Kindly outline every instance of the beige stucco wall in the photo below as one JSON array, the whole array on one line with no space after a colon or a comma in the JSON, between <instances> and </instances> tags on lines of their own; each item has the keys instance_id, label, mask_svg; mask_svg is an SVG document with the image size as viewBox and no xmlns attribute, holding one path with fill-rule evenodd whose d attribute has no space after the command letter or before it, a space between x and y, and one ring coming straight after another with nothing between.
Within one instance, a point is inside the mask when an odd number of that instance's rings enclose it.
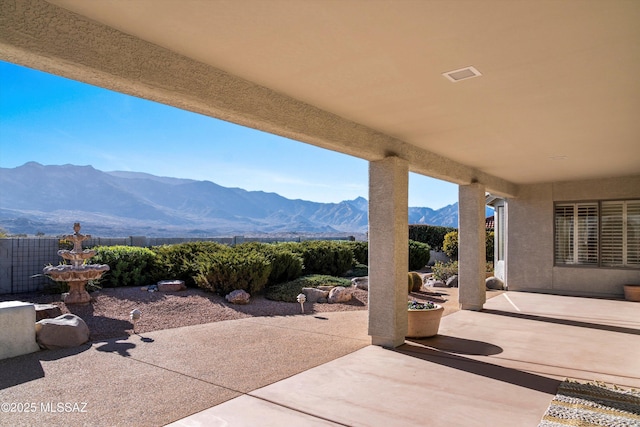
<instances>
[{"instance_id":1,"label":"beige stucco wall","mask_svg":"<svg viewBox=\"0 0 640 427\"><path fill-rule=\"evenodd\" d=\"M640 198L640 176L575 182L550 183L520 186L519 197L507 199L507 242L506 255L508 264L507 279L509 290L518 290L546 292L572 295L621 296L623 292L622 285L628 283L640 283L640 269L577 267L556 267L553 260L554 242L553 210L554 202L567 201L608 200L633 199Z\"/></svg>"}]
</instances>

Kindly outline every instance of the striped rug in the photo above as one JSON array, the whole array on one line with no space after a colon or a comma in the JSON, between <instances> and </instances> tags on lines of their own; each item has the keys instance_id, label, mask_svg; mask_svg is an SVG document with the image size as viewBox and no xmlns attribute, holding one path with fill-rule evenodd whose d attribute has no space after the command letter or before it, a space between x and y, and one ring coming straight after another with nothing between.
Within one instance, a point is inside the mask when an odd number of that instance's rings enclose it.
<instances>
[{"instance_id":1,"label":"striped rug","mask_svg":"<svg viewBox=\"0 0 640 427\"><path fill-rule=\"evenodd\" d=\"M566 380L561 383L555 396L543 417L538 427L560 427L564 426L593 427L597 426L616 427L640 427L640 392L635 390L626 390L600 383L589 383L583 384Z\"/></svg>"}]
</instances>

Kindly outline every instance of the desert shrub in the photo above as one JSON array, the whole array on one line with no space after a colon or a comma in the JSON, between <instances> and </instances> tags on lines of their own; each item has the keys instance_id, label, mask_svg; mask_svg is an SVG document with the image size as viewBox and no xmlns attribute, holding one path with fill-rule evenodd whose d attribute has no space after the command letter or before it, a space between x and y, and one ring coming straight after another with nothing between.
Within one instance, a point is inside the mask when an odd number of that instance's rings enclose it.
<instances>
[{"instance_id":1,"label":"desert shrub","mask_svg":"<svg viewBox=\"0 0 640 427\"><path fill-rule=\"evenodd\" d=\"M207 267L208 260L215 254L229 250L227 246L213 242L189 242L172 245L165 245L152 248L156 255L153 268L153 280L183 280L187 286L196 286L195 277L204 273Z\"/></svg>"},{"instance_id":2,"label":"desert shrub","mask_svg":"<svg viewBox=\"0 0 640 427\"><path fill-rule=\"evenodd\" d=\"M331 241L306 241L298 243L282 243L281 245L302 256L304 265L303 272L304 275L318 274L323 275L340 276L347 272L354 264L353 253L350 247L343 242Z\"/></svg>"},{"instance_id":3,"label":"desert shrub","mask_svg":"<svg viewBox=\"0 0 640 427\"><path fill-rule=\"evenodd\" d=\"M193 278L198 287L214 292L220 295L225 295L234 290L242 289L253 295L261 293L267 283L272 266L266 256L256 251L249 251L242 248L231 248L227 250L220 251L205 259L201 259L204 268Z\"/></svg>"},{"instance_id":4,"label":"desert shrub","mask_svg":"<svg viewBox=\"0 0 640 427\"><path fill-rule=\"evenodd\" d=\"M344 276L347 277L361 277L368 276L368 266L363 264L356 264L353 268L348 271Z\"/></svg>"},{"instance_id":5,"label":"desert shrub","mask_svg":"<svg viewBox=\"0 0 640 427\"><path fill-rule=\"evenodd\" d=\"M409 239L412 240L428 244L433 249L438 251L442 250L445 235L450 232L456 230L456 228L439 226L417 224L409 225Z\"/></svg>"},{"instance_id":6,"label":"desert shrub","mask_svg":"<svg viewBox=\"0 0 640 427\"><path fill-rule=\"evenodd\" d=\"M416 292L420 291L421 288L423 283L422 278L418 273L414 272L409 272L408 275L408 288L409 292Z\"/></svg>"},{"instance_id":7,"label":"desert shrub","mask_svg":"<svg viewBox=\"0 0 640 427\"><path fill-rule=\"evenodd\" d=\"M285 246L277 244L273 244L252 242L239 245L234 248L239 251L254 252L262 254L269 262L271 267L269 276L267 286L271 286L277 283L289 281L297 278L302 274L303 266L303 259L301 255L292 251Z\"/></svg>"},{"instance_id":8,"label":"desert shrub","mask_svg":"<svg viewBox=\"0 0 640 427\"><path fill-rule=\"evenodd\" d=\"M265 293L265 297L270 300L290 302L297 302L297 295L301 293L303 288L308 287L329 286L342 286L347 287L351 286L350 280L333 276L323 275L310 275L308 276L304 276L292 281L277 284L268 288Z\"/></svg>"},{"instance_id":9,"label":"desert shrub","mask_svg":"<svg viewBox=\"0 0 640 427\"><path fill-rule=\"evenodd\" d=\"M409 261L408 270L419 270L423 268L428 264L430 257L430 251L431 249L429 245L424 243L409 240Z\"/></svg>"},{"instance_id":10,"label":"desert shrub","mask_svg":"<svg viewBox=\"0 0 640 427\"><path fill-rule=\"evenodd\" d=\"M452 259L458 259L458 231L451 231L445 235L443 245L443 252Z\"/></svg>"},{"instance_id":11,"label":"desert shrub","mask_svg":"<svg viewBox=\"0 0 640 427\"><path fill-rule=\"evenodd\" d=\"M368 241L348 241L342 243L351 249L356 264L368 265Z\"/></svg>"},{"instance_id":12,"label":"desert shrub","mask_svg":"<svg viewBox=\"0 0 640 427\"><path fill-rule=\"evenodd\" d=\"M494 239L495 235L493 231L491 231L486 233L486 260L489 261L493 261L494 259Z\"/></svg>"},{"instance_id":13,"label":"desert shrub","mask_svg":"<svg viewBox=\"0 0 640 427\"><path fill-rule=\"evenodd\" d=\"M458 261L451 261L447 263L443 263L438 260L432 268L433 278L446 282L449 278L453 276L458 274Z\"/></svg>"},{"instance_id":14,"label":"desert shrub","mask_svg":"<svg viewBox=\"0 0 640 427\"><path fill-rule=\"evenodd\" d=\"M493 273L494 271L494 263L491 261L487 262L486 261L485 271L488 273Z\"/></svg>"},{"instance_id":15,"label":"desert shrub","mask_svg":"<svg viewBox=\"0 0 640 427\"><path fill-rule=\"evenodd\" d=\"M126 246L105 246L94 248L98 253L91 259L91 263L110 265L110 270L103 275L99 282L100 286L105 287L132 286L139 286L147 284L153 280L152 271L156 254L149 249L145 248Z\"/></svg>"}]
</instances>

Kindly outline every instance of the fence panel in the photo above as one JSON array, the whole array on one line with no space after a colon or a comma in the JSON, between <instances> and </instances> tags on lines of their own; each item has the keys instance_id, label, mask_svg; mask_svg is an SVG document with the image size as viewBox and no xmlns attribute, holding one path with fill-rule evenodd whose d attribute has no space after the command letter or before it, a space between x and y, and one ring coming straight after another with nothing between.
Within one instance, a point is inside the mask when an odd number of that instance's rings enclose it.
<instances>
[{"instance_id":1,"label":"fence panel","mask_svg":"<svg viewBox=\"0 0 640 427\"><path fill-rule=\"evenodd\" d=\"M57 254L59 247L59 238L0 238L0 294L10 294L40 291L51 280L41 274L43 269L46 265L57 265L63 261ZM269 243L276 242L314 240L346 240L350 238L342 237L323 237L257 238L239 236L224 238L153 238L142 236L133 236L121 238L107 238L93 237L83 242L83 249L99 246L113 246L117 245L147 247L198 241L211 241L229 245L255 241Z\"/></svg>"}]
</instances>

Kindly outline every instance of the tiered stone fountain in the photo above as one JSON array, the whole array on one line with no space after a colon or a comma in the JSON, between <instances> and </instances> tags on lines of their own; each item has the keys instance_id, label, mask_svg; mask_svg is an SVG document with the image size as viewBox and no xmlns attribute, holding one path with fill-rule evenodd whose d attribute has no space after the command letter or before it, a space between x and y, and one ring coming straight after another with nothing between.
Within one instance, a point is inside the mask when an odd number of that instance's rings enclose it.
<instances>
[{"instance_id":1,"label":"tiered stone fountain","mask_svg":"<svg viewBox=\"0 0 640 427\"><path fill-rule=\"evenodd\" d=\"M110 269L109 265L97 264L84 264L84 261L96 255L96 250L82 250L82 242L92 237L89 235L84 235L80 234L80 223L74 223L74 235L64 236L64 239L73 241L74 245L73 250L58 250L58 255L67 260L71 261L71 265L48 266L44 268L43 273L55 281L59 281L68 283L70 288L68 294L64 300L65 304L86 304L90 302L90 296L86 289L86 285L89 280L98 280L104 273Z\"/></svg>"}]
</instances>

